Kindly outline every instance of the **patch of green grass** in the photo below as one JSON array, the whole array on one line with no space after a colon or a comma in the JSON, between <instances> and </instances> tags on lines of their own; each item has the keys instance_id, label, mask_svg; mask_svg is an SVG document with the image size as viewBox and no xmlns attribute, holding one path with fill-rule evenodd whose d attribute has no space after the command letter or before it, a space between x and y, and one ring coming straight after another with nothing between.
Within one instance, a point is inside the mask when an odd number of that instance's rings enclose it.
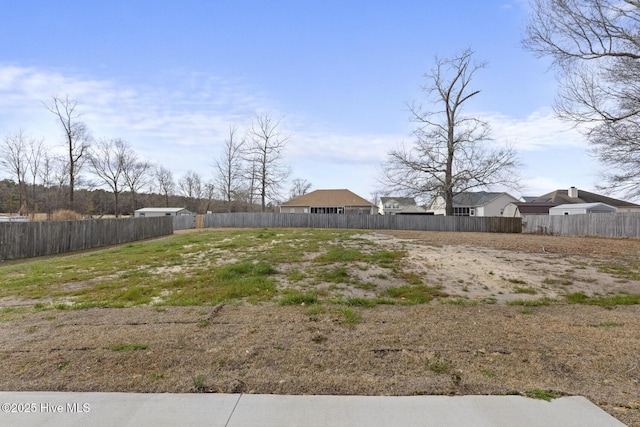
<instances>
[{"instance_id":1,"label":"patch of green grass","mask_svg":"<svg viewBox=\"0 0 640 427\"><path fill-rule=\"evenodd\" d=\"M319 300L316 293L301 293L297 291L294 291L287 294L280 298L279 304L284 306L289 305L311 305L318 304Z\"/></svg>"},{"instance_id":2,"label":"patch of green grass","mask_svg":"<svg viewBox=\"0 0 640 427\"><path fill-rule=\"evenodd\" d=\"M368 308L373 307L377 305L376 300L367 298L357 297L353 297L351 298L347 298L344 302L345 305L350 306L366 307Z\"/></svg>"},{"instance_id":3,"label":"patch of green grass","mask_svg":"<svg viewBox=\"0 0 640 427\"><path fill-rule=\"evenodd\" d=\"M538 299L532 299L528 300L524 299L513 300L507 302L507 305L514 306L538 307L543 306L549 306L557 302L556 301L545 297Z\"/></svg>"},{"instance_id":4,"label":"patch of green grass","mask_svg":"<svg viewBox=\"0 0 640 427\"><path fill-rule=\"evenodd\" d=\"M533 389L529 389L524 392L525 396L530 398L544 400L549 402L554 399L560 397L560 394L550 390L544 390L535 388Z\"/></svg>"},{"instance_id":5,"label":"patch of green grass","mask_svg":"<svg viewBox=\"0 0 640 427\"><path fill-rule=\"evenodd\" d=\"M386 290L386 295L391 298L401 300L405 303L410 304L425 304L431 302L434 298L447 296L449 295L442 291L440 286L431 287L423 285L416 286L405 285L398 287L391 287Z\"/></svg>"},{"instance_id":6,"label":"patch of green grass","mask_svg":"<svg viewBox=\"0 0 640 427\"><path fill-rule=\"evenodd\" d=\"M618 327L622 326L621 324L614 322L603 322L597 325L599 327Z\"/></svg>"},{"instance_id":7,"label":"patch of green grass","mask_svg":"<svg viewBox=\"0 0 640 427\"><path fill-rule=\"evenodd\" d=\"M452 367L451 362L446 360L443 360L439 358L437 358L437 360L427 365L427 368L431 371L437 374L445 374L450 372Z\"/></svg>"},{"instance_id":8,"label":"patch of green grass","mask_svg":"<svg viewBox=\"0 0 640 427\"><path fill-rule=\"evenodd\" d=\"M486 377L489 378L495 378L496 376L495 372L492 371L488 369L481 369L482 374Z\"/></svg>"},{"instance_id":9,"label":"patch of green grass","mask_svg":"<svg viewBox=\"0 0 640 427\"><path fill-rule=\"evenodd\" d=\"M525 281L521 279L514 278L510 278L509 280L508 278L508 282L515 284L526 284L526 281Z\"/></svg>"},{"instance_id":10,"label":"patch of green grass","mask_svg":"<svg viewBox=\"0 0 640 427\"><path fill-rule=\"evenodd\" d=\"M144 350L148 349L149 346L147 344L129 343L123 343L119 344L114 344L110 346L111 351L122 352Z\"/></svg>"},{"instance_id":11,"label":"patch of green grass","mask_svg":"<svg viewBox=\"0 0 640 427\"><path fill-rule=\"evenodd\" d=\"M323 264L342 263L361 261L365 259L365 255L361 251L354 249L346 248L342 246L331 247L326 253L317 256L314 258L314 262Z\"/></svg>"},{"instance_id":12,"label":"patch of green grass","mask_svg":"<svg viewBox=\"0 0 640 427\"><path fill-rule=\"evenodd\" d=\"M361 315L356 311L350 308L341 308L336 311L340 318L338 321L340 324L344 324L353 327L362 322Z\"/></svg>"},{"instance_id":13,"label":"patch of green grass","mask_svg":"<svg viewBox=\"0 0 640 427\"><path fill-rule=\"evenodd\" d=\"M349 283L349 274L347 268L343 266L337 266L332 269L323 269L317 274L320 279L325 282L338 283Z\"/></svg>"},{"instance_id":14,"label":"patch of green grass","mask_svg":"<svg viewBox=\"0 0 640 427\"><path fill-rule=\"evenodd\" d=\"M528 294L533 295L537 294L537 291L535 289L528 287L515 287L514 289L514 293L519 294Z\"/></svg>"},{"instance_id":15,"label":"patch of green grass","mask_svg":"<svg viewBox=\"0 0 640 427\"><path fill-rule=\"evenodd\" d=\"M571 304L577 304L596 305L608 308L620 305L636 305L640 304L640 294L629 294L623 293L611 296L589 296L582 292L578 292L565 295L566 301Z\"/></svg>"},{"instance_id":16,"label":"patch of green grass","mask_svg":"<svg viewBox=\"0 0 640 427\"><path fill-rule=\"evenodd\" d=\"M475 300L470 300L467 298L447 298L440 300L441 305L442 304L450 305L467 306L471 306L476 305L479 303Z\"/></svg>"},{"instance_id":17,"label":"patch of green grass","mask_svg":"<svg viewBox=\"0 0 640 427\"><path fill-rule=\"evenodd\" d=\"M621 277L634 280L640 280L640 266L632 267L622 265L618 264L608 264L598 267L599 271Z\"/></svg>"}]
</instances>

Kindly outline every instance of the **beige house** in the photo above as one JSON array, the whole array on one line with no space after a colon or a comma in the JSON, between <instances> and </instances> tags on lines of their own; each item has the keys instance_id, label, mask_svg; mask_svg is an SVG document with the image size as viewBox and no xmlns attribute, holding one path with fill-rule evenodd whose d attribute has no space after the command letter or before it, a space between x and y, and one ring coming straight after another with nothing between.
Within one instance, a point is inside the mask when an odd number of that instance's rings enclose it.
<instances>
[{"instance_id":1,"label":"beige house","mask_svg":"<svg viewBox=\"0 0 640 427\"><path fill-rule=\"evenodd\" d=\"M294 198L280 205L280 213L326 214L363 214L372 215L377 213L377 207L373 204L349 190L343 189L338 189L334 190L316 190L307 194Z\"/></svg>"},{"instance_id":2,"label":"beige house","mask_svg":"<svg viewBox=\"0 0 640 427\"><path fill-rule=\"evenodd\" d=\"M463 192L458 194L453 197L453 216L474 216L485 217L502 216L507 205L520 201L506 192L491 192L481 191L479 192ZM430 206L429 211L437 215L445 215L445 202L443 196L437 196Z\"/></svg>"}]
</instances>

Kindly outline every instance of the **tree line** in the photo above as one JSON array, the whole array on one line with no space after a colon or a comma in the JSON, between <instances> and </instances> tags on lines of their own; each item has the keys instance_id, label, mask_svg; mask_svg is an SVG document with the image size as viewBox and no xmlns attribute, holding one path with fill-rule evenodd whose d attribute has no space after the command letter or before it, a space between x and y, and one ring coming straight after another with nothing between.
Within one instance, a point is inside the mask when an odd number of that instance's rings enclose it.
<instances>
[{"instance_id":1,"label":"tree line","mask_svg":"<svg viewBox=\"0 0 640 427\"><path fill-rule=\"evenodd\" d=\"M44 106L58 120L63 136L63 154L52 153L45 145L43 140L29 135L22 130L5 135L0 146L0 165L11 178L0 182L0 212L27 214L45 212L49 218L54 211L65 209L85 215L111 215L132 214L134 210L143 207L180 206L198 213L213 211L248 211L273 209L283 197L283 187L291 174L290 167L283 162L283 155L288 138L280 130L280 120L275 120L268 114L256 115L244 133L236 125L231 125L221 155L215 160L210 179L190 170L176 180L170 168L142 159L129 143L121 138L94 138L78 111L78 101L67 96L54 96ZM290 196L302 195L312 186L305 179L294 179Z\"/></svg>"}]
</instances>

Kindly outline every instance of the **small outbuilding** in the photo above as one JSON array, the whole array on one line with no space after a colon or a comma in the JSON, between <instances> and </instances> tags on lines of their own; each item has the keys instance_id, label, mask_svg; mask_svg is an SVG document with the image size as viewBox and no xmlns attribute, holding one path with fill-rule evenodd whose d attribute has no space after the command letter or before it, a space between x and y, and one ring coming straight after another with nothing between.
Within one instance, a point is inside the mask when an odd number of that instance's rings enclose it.
<instances>
[{"instance_id":1,"label":"small outbuilding","mask_svg":"<svg viewBox=\"0 0 640 427\"><path fill-rule=\"evenodd\" d=\"M194 214L185 208L169 207L163 208L143 208L135 210L134 217L152 217L169 216L188 215L192 215Z\"/></svg>"},{"instance_id":2,"label":"small outbuilding","mask_svg":"<svg viewBox=\"0 0 640 427\"><path fill-rule=\"evenodd\" d=\"M549 215L568 215L587 214L610 213L616 213L617 209L616 207L602 203L578 203L574 204L564 204L553 207L549 209Z\"/></svg>"}]
</instances>

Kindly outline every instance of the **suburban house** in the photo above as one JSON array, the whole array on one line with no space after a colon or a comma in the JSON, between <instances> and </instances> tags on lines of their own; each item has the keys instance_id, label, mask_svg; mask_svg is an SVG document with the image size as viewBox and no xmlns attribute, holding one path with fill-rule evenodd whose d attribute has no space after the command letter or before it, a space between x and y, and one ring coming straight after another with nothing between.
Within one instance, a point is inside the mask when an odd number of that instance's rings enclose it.
<instances>
[{"instance_id":1,"label":"suburban house","mask_svg":"<svg viewBox=\"0 0 640 427\"><path fill-rule=\"evenodd\" d=\"M615 207L602 203L578 203L574 204L564 204L553 207L549 209L549 215L567 215L586 214L609 213L616 213L617 209Z\"/></svg>"},{"instance_id":2,"label":"suburban house","mask_svg":"<svg viewBox=\"0 0 640 427\"><path fill-rule=\"evenodd\" d=\"M505 208L509 203L519 202L518 199L505 192L492 192L481 191L477 192L464 192L454 195L453 200L453 216L476 216L483 217L502 216ZM437 215L445 215L445 202L443 196L437 196L430 206L429 211Z\"/></svg>"},{"instance_id":3,"label":"suburban house","mask_svg":"<svg viewBox=\"0 0 640 427\"><path fill-rule=\"evenodd\" d=\"M546 194L536 198L530 199L525 203L516 203L508 206L505 210L505 216L519 217L523 215L540 214L545 215L550 214L550 209L560 205L571 204L589 204L598 203L610 206L616 208L616 212L640 212L640 205L582 190L578 190L575 186L565 190L557 190Z\"/></svg>"},{"instance_id":4,"label":"suburban house","mask_svg":"<svg viewBox=\"0 0 640 427\"><path fill-rule=\"evenodd\" d=\"M134 217L152 217L167 216L188 215L192 215L194 214L185 208L167 207L165 208L143 208L135 210Z\"/></svg>"},{"instance_id":5,"label":"suburban house","mask_svg":"<svg viewBox=\"0 0 640 427\"><path fill-rule=\"evenodd\" d=\"M368 201L354 193L346 189L330 189L328 190L316 190L309 193L292 199L287 202L280 205L280 213L329 214L364 214L371 215L377 213L377 207Z\"/></svg>"},{"instance_id":6,"label":"suburban house","mask_svg":"<svg viewBox=\"0 0 640 427\"><path fill-rule=\"evenodd\" d=\"M402 197L380 197L378 205L378 213L382 215L411 214L426 214L426 209L423 208L417 205L414 198Z\"/></svg>"}]
</instances>

